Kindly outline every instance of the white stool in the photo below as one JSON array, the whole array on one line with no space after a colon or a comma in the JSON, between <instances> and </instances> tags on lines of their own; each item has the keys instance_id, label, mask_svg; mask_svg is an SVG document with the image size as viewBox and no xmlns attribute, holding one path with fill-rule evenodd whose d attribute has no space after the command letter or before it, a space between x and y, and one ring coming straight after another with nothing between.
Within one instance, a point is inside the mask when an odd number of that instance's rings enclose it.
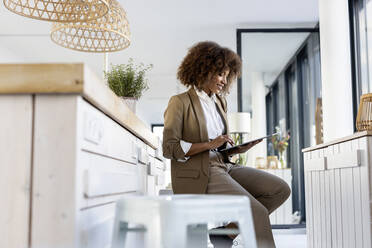
<instances>
[{"instance_id":1,"label":"white stool","mask_svg":"<svg viewBox=\"0 0 372 248\"><path fill-rule=\"evenodd\" d=\"M203 248L207 247L208 223L235 222L239 224L239 229L246 248L255 248L257 247L250 203L249 199L245 196L221 195L173 195L169 196L130 196L120 199L117 203L116 214L113 233L113 247L118 248L124 248L127 231L131 231L128 227L128 223L143 224L146 231L145 238L145 247L158 248Z\"/></svg>"}]
</instances>

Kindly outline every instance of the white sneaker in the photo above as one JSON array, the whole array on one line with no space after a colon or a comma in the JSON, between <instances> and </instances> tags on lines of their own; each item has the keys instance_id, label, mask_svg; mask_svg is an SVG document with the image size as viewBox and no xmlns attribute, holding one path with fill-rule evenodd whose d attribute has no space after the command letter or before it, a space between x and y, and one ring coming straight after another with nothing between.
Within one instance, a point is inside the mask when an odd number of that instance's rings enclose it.
<instances>
[{"instance_id":1,"label":"white sneaker","mask_svg":"<svg viewBox=\"0 0 372 248\"><path fill-rule=\"evenodd\" d=\"M244 248L244 243L242 238L240 234L233 240L233 244L231 248Z\"/></svg>"}]
</instances>

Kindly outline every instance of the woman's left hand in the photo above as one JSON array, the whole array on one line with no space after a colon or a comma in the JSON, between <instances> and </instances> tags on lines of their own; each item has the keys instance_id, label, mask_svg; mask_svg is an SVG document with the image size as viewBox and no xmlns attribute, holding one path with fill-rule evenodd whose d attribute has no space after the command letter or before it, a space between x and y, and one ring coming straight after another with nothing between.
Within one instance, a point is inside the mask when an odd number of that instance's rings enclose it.
<instances>
[{"instance_id":1,"label":"woman's left hand","mask_svg":"<svg viewBox=\"0 0 372 248\"><path fill-rule=\"evenodd\" d=\"M230 154L229 153L229 157L231 155L237 154L244 153L250 149L254 146L262 141L264 139L260 139L260 140L255 141L244 146L241 146L236 149L234 149L234 153Z\"/></svg>"}]
</instances>

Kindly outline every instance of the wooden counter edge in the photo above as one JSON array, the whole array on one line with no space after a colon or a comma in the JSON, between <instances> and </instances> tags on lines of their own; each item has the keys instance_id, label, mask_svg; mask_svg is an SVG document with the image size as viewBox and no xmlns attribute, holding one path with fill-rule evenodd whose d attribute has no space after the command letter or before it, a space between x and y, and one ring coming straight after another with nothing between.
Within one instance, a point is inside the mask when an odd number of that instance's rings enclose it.
<instances>
[{"instance_id":1,"label":"wooden counter edge","mask_svg":"<svg viewBox=\"0 0 372 248\"><path fill-rule=\"evenodd\" d=\"M96 74L91 71L88 66L81 63L34 63L30 64L0 64L0 94L41 94L45 93L56 94L80 94L95 106L127 129L153 148L157 149L158 145L158 141L155 135L145 125L127 106L121 99L114 94Z\"/></svg>"},{"instance_id":2,"label":"wooden counter edge","mask_svg":"<svg viewBox=\"0 0 372 248\"><path fill-rule=\"evenodd\" d=\"M80 93L83 91L84 67L83 63L49 63L47 64L0 64L0 94L17 94L40 93Z\"/></svg>"},{"instance_id":3,"label":"wooden counter edge","mask_svg":"<svg viewBox=\"0 0 372 248\"><path fill-rule=\"evenodd\" d=\"M307 152L315 150L324 148L329 146L332 145L355 139L366 136L372 136L372 131L364 131L360 132L357 132L351 135L330 141L322 144L318 144L318 145L302 149L302 153Z\"/></svg>"}]
</instances>

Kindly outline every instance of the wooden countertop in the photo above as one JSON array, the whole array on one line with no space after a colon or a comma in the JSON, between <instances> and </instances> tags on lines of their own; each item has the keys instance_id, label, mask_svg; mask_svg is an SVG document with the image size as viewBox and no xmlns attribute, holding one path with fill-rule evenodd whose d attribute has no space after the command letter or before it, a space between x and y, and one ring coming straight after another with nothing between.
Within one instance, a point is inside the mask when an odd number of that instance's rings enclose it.
<instances>
[{"instance_id":1,"label":"wooden countertop","mask_svg":"<svg viewBox=\"0 0 372 248\"><path fill-rule=\"evenodd\" d=\"M142 140L156 150L158 146L158 139L145 125L127 106L123 101L112 92L102 80L98 77L85 65L81 63L67 64L69 63L59 64L0 64L0 94L45 94L50 93L73 94L80 94L88 101L123 126L133 133Z\"/></svg>"},{"instance_id":2,"label":"wooden countertop","mask_svg":"<svg viewBox=\"0 0 372 248\"><path fill-rule=\"evenodd\" d=\"M349 136L344 137L342 138L336 139L332 141L321 144L315 146L302 149L302 152L307 152L315 150L324 148L329 146L332 145L355 139L360 138L366 136L372 136L372 131L363 131L361 132L357 132Z\"/></svg>"}]
</instances>

